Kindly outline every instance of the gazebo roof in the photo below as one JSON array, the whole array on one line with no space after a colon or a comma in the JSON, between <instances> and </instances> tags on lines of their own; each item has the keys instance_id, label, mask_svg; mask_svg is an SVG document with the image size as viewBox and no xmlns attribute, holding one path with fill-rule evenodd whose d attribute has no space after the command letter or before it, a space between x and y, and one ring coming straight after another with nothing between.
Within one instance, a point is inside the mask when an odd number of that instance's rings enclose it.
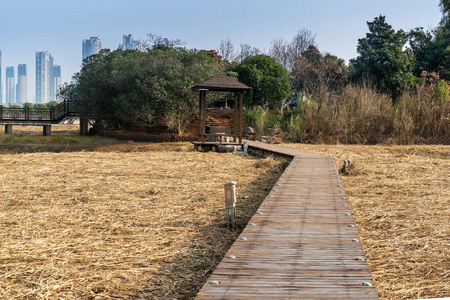
<instances>
[{"instance_id":1,"label":"gazebo roof","mask_svg":"<svg viewBox=\"0 0 450 300\"><path fill-rule=\"evenodd\" d=\"M192 87L192 90L198 90L203 89L211 91L249 91L253 88L241 83L234 79L229 77L223 73L219 74L214 76L208 79L202 83L196 85Z\"/></svg>"}]
</instances>

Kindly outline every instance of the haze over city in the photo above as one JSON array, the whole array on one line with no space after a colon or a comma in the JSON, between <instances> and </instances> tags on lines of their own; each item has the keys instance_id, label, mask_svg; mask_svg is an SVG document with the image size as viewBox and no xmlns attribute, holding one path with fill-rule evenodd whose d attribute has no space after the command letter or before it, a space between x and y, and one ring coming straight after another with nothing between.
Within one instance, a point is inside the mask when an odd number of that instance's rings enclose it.
<instances>
[{"instance_id":1,"label":"haze over city","mask_svg":"<svg viewBox=\"0 0 450 300\"><path fill-rule=\"evenodd\" d=\"M397 30L402 29L406 31L419 26L426 29L434 27L438 24L442 16L438 6L440 1L402 0L392 1L346 0L340 1L326 0L313 2L300 0L256 1L252 0L240 1L149 1L133 0L125 2L121 1L67 1L45 0L37 2L29 0L18 2L10 1L2 5L0 24L0 49L2 53L1 73L3 90L3 101L5 97L5 87L6 67L13 66L17 70L19 64L27 64L27 102L34 102L35 96L36 51L47 51L51 54L55 64L61 65L61 83L70 82L73 75L80 70L82 55L82 41L93 36L100 37L103 48L116 49L122 41L123 34L131 34L135 40L146 40L146 33L154 33L164 37L182 40L187 48L208 49L217 49L220 41L229 37L237 48L244 43L267 51L274 38L283 38L289 41L300 29L305 28L317 34L316 40L320 51L329 52L347 61L357 56L356 47L359 38L363 38L368 30L366 23L381 15L386 15L386 20Z\"/></svg>"}]
</instances>

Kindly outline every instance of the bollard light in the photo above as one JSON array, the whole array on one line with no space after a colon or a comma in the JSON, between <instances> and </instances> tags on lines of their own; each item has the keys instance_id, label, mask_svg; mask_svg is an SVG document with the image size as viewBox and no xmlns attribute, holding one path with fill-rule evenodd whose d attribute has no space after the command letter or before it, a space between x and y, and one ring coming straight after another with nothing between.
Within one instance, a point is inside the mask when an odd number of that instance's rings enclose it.
<instances>
[{"instance_id":1,"label":"bollard light","mask_svg":"<svg viewBox=\"0 0 450 300\"><path fill-rule=\"evenodd\" d=\"M235 209L236 199L236 182L234 181L230 181L232 182L229 182L224 185L225 195L226 216L227 226L229 228L235 229L235 219L236 213Z\"/></svg>"},{"instance_id":2,"label":"bollard light","mask_svg":"<svg viewBox=\"0 0 450 300\"><path fill-rule=\"evenodd\" d=\"M234 181L230 181L232 182L229 182L224 185L225 193L225 203L228 205L235 205L236 201L236 182Z\"/></svg>"}]
</instances>

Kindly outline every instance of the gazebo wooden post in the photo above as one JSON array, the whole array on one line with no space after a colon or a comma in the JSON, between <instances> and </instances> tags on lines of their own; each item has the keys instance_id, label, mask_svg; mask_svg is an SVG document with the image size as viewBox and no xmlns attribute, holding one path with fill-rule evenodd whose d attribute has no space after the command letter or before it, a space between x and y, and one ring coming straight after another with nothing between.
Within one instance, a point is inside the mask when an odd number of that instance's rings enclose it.
<instances>
[{"instance_id":1,"label":"gazebo wooden post","mask_svg":"<svg viewBox=\"0 0 450 300\"><path fill-rule=\"evenodd\" d=\"M239 130L239 143L242 144L243 130L243 93L242 90L239 94Z\"/></svg>"},{"instance_id":2,"label":"gazebo wooden post","mask_svg":"<svg viewBox=\"0 0 450 300\"><path fill-rule=\"evenodd\" d=\"M202 138L201 136L202 143L205 143L206 125L206 90L202 90L201 93L202 111Z\"/></svg>"},{"instance_id":3,"label":"gazebo wooden post","mask_svg":"<svg viewBox=\"0 0 450 300\"><path fill-rule=\"evenodd\" d=\"M202 132L203 122L203 116L202 99L202 95L203 91L201 89L199 92L199 116L198 114L199 121L199 125L198 132L200 137L201 137L203 130Z\"/></svg>"},{"instance_id":4,"label":"gazebo wooden post","mask_svg":"<svg viewBox=\"0 0 450 300\"><path fill-rule=\"evenodd\" d=\"M237 141L238 133L238 126L237 128L238 121L237 123L238 115L238 100L237 102L238 97L238 93L236 91L234 99L234 118L233 120L234 124L233 136L233 140L236 144Z\"/></svg>"}]
</instances>

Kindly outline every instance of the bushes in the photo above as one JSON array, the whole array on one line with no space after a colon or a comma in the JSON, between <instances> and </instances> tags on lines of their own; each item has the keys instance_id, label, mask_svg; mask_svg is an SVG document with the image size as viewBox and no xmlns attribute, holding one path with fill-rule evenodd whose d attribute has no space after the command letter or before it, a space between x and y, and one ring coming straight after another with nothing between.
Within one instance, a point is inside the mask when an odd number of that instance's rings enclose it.
<instances>
[{"instance_id":1,"label":"bushes","mask_svg":"<svg viewBox=\"0 0 450 300\"><path fill-rule=\"evenodd\" d=\"M280 127L285 134L285 138L286 138L294 142L301 142L304 134L304 124L305 120L304 117L304 113L302 109L304 102L300 101L292 110L288 108L287 110L283 112L280 122Z\"/></svg>"},{"instance_id":2,"label":"bushes","mask_svg":"<svg viewBox=\"0 0 450 300\"><path fill-rule=\"evenodd\" d=\"M450 101L446 100L445 88L438 87L445 90L440 95L437 102L436 93L436 87L427 90L420 87L416 90L405 92L394 105L388 95L379 92L370 85L365 84L361 86L350 86L337 95L326 94L319 102L315 99L301 99L299 103L294 109L274 114L278 119L276 123L266 121L273 117L269 111L258 108L248 111L253 113L253 124L258 124L257 132L259 136L266 128L279 126L283 132L283 137L294 142L321 143L369 144L388 143L404 144L419 143L450 143ZM259 115L255 115L254 111L260 111Z\"/></svg>"},{"instance_id":3,"label":"bushes","mask_svg":"<svg viewBox=\"0 0 450 300\"><path fill-rule=\"evenodd\" d=\"M264 130L265 128L269 128L270 126L267 121L267 119L268 109L264 109L260 106L256 106L247 110L245 116L246 123L250 126L254 128L257 135L260 136L264 135Z\"/></svg>"}]
</instances>

